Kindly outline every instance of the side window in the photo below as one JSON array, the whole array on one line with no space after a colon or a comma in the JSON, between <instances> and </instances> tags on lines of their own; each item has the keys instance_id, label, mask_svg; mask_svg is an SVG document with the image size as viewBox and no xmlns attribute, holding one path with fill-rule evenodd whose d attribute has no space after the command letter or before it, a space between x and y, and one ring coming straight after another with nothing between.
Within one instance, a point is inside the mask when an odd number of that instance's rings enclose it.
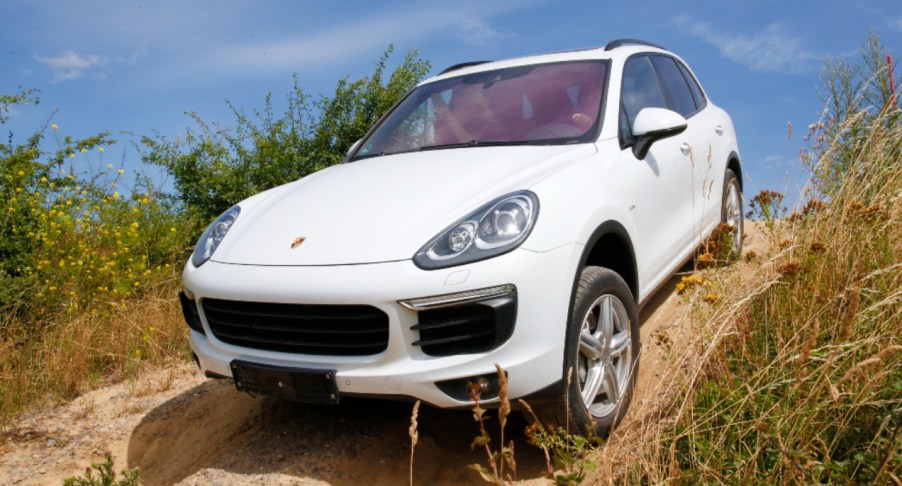
<instances>
[{"instance_id":1,"label":"side window","mask_svg":"<svg viewBox=\"0 0 902 486\"><path fill-rule=\"evenodd\" d=\"M651 64L646 56L640 56L629 59L624 69L621 93L621 136L625 138L621 141L628 141L630 137L630 128L640 110L648 107L667 108L667 104L661 90L660 85Z\"/></svg>"},{"instance_id":2,"label":"side window","mask_svg":"<svg viewBox=\"0 0 902 486\"><path fill-rule=\"evenodd\" d=\"M678 61L675 61L687 82L691 91L697 107L699 111L706 106L706 99L697 81L685 65Z\"/></svg>"},{"instance_id":3,"label":"side window","mask_svg":"<svg viewBox=\"0 0 902 486\"><path fill-rule=\"evenodd\" d=\"M683 116L688 118L692 114L697 111L696 103L685 78L672 58L665 56L653 56L651 59L657 72L660 77L664 90L670 103L670 108Z\"/></svg>"}]
</instances>

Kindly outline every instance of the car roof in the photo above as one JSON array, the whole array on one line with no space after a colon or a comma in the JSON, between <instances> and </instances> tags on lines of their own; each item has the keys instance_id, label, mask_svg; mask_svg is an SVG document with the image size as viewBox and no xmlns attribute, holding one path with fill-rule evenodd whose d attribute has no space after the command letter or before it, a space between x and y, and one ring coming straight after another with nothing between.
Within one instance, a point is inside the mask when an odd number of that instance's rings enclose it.
<instances>
[{"instance_id":1,"label":"car roof","mask_svg":"<svg viewBox=\"0 0 902 486\"><path fill-rule=\"evenodd\" d=\"M474 73L523 65L582 60L605 60L619 58L624 59L637 53L648 52L655 52L673 54L662 46L649 42L636 39L617 39L601 47L582 48L523 56L495 61L477 61L465 62L453 65L440 72L439 74L424 81L419 84L424 84L443 79Z\"/></svg>"}]
</instances>

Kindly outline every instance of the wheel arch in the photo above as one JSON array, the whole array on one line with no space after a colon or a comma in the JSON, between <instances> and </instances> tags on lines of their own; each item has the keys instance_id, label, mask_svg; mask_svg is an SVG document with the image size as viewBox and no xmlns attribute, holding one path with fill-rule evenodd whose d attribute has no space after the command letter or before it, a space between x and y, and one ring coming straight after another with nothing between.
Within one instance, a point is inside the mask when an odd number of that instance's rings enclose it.
<instances>
[{"instance_id":1,"label":"wheel arch","mask_svg":"<svg viewBox=\"0 0 902 486\"><path fill-rule=\"evenodd\" d=\"M727 167L725 168L732 170L736 176L738 181L740 190L743 190L743 182L742 171L740 162L738 154L735 151L730 153L728 157Z\"/></svg>"},{"instance_id":2,"label":"wheel arch","mask_svg":"<svg viewBox=\"0 0 902 486\"><path fill-rule=\"evenodd\" d=\"M621 224L615 221L606 221L596 228L587 241L582 253L574 281L574 292L578 284L580 273L585 266L597 266L607 268L619 274L627 284L636 302L639 302L639 289L638 272L634 249L628 232Z\"/></svg>"}]
</instances>

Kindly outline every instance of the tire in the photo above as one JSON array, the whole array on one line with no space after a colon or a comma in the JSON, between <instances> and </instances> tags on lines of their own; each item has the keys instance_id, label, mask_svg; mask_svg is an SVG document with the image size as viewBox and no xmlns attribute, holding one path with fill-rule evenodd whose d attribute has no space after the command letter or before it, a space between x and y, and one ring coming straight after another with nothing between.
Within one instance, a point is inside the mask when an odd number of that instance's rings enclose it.
<instances>
[{"instance_id":1,"label":"tire","mask_svg":"<svg viewBox=\"0 0 902 486\"><path fill-rule=\"evenodd\" d=\"M721 225L727 225L735 228L730 241L731 246L728 252L728 260L733 261L738 260L741 254L743 241L743 229L744 222L742 210L742 193L738 178L731 169L726 169L724 179L724 187L722 201Z\"/></svg>"},{"instance_id":2,"label":"tire","mask_svg":"<svg viewBox=\"0 0 902 486\"><path fill-rule=\"evenodd\" d=\"M638 309L633 296L625 281L616 273L609 269L589 266L583 269L574 299L572 313L567 326L562 379L559 400L537 408L537 417L543 424L563 427L569 431L605 438L626 413L635 386L638 367L640 346ZM600 320L605 314L610 318ZM606 320L610 325L602 326Z\"/></svg>"}]
</instances>

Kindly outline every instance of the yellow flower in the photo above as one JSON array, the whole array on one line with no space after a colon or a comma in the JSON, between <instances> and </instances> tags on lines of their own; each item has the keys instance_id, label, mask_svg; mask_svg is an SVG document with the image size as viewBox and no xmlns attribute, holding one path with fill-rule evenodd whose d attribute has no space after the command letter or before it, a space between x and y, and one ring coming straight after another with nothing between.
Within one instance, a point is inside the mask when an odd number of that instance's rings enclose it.
<instances>
[{"instance_id":1,"label":"yellow flower","mask_svg":"<svg viewBox=\"0 0 902 486\"><path fill-rule=\"evenodd\" d=\"M111 164L107 164L108 169L109 168L113 168L113 165Z\"/></svg>"},{"instance_id":2,"label":"yellow flower","mask_svg":"<svg viewBox=\"0 0 902 486\"><path fill-rule=\"evenodd\" d=\"M17 172L17 175L21 177L25 175L24 171L21 171L21 170Z\"/></svg>"},{"instance_id":3,"label":"yellow flower","mask_svg":"<svg viewBox=\"0 0 902 486\"><path fill-rule=\"evenodd\" d=\"M54 124L51 125L51 127L53 130L57 130L58 129L58 125L54 123Z\"/></svg>"},{"instance_id":4,"label":"yellow flower","mask_svg":"<svg viewBox=\"0 0 902 486\"><path fill-rule=\"evenodd\" d=\"M124 169L119 168L121 169L118 170L118 174L124 174Z\"/></svg>"},{"instance_id":5,"label":"yellow flower","mask_svg":"<svg viewBox=\"0 0 902 486\"><path fill-rule=\"evenodd\" d=\"M102 153L103 151L104 153L104 149L103 147L99 147L98 150L98 151Z\"/></svg>"},{"instance_id":6,"label":"yellow flower","mask_svg":"<svg viewBox=\"0 0 902 486\"><path fill-rule=\"evenodd\" d=\"M112 198L118 198L119 196L119 195L118 191L115 191L112 196L114 197Z\"/></svg>"},{"instance_id":7,"label":"yellow flower","mask_svg":"<svg viewBox=\"0 0 902 486\"><path fill-rule=\"evenodd\" d=\"M82 147L80 150L80 152L84 153L88 151L87 150L85 147Z\"/></svg>"}]
</instances>

